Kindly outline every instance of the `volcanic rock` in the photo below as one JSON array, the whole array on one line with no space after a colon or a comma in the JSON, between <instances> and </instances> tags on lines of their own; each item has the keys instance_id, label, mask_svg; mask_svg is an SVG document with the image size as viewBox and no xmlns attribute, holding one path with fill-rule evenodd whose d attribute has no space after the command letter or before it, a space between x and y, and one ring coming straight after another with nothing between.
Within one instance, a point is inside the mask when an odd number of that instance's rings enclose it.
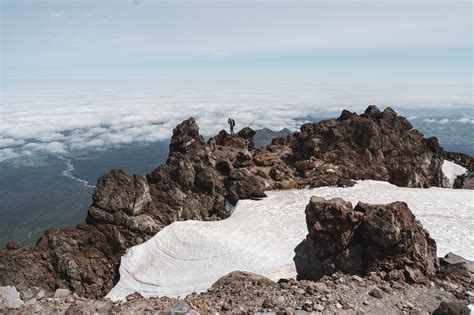
<instances>
[{"instance_id":1,"label":"volcanic rock","mask_svg":"<svg viewBox=\"0 0 474 315\"><path fill-rule=\"evenodd\" d=\"M474 262L466 259L462 257L450 252L443 257L439 259L440 268L438 274L437 274L439 278L453 280L459 283L464 283L470 285L474 282Z\"/></svg>"},{"instance_id":2,"label":"volcanic rock","mask_svg":"<svg viewBox=\"0 0 474 315\"><path fill-rule=\"evenodd\" d=\"M318 280L323 274L330 274L339 270L346 273L363 275L373 271L381 272L406 281L418 283L434 277L438 269L436 254L436 244L412 213L404 202L396 202L385 205L369 205L360 202L354 209L350 203L338 198L329 200L313 197L306 208L306 220L309 233L306 239L295 249L296 255L294 259L298 274L298 279Z\"/></svg>"},{"instance_id":3,"label":"volcanic rock","mask_svg":"<svg viewBox=\"0 0 474 315\"><path fill-rule=\"evenodd\" d=\"M460 175L455 179L453 184L453 188L458 189L469 189L474 190L474 172L471 171L466 174Z\"/></svg>"},{"instance_id":4,"label":"volcanic rock","mask_svg":"<svg viewBox=\"0 0 474 315\"><path fill-rule=\"evenodd\" d=\"M471 313L470 312L469 308L465 305L459 302L441 302L439 306L433 313L433 315L468 315Z\"/></svg>"}]
</instances>

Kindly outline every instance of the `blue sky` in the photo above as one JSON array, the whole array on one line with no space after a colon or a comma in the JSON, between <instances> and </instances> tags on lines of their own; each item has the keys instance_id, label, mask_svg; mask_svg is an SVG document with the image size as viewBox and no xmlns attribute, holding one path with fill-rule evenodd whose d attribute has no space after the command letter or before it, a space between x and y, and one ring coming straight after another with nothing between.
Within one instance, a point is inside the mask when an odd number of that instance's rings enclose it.
<instances>
[{"instance_id":1,"label":"blue sky","mask_svg":"<svg viewBox=\"0 0 474 315\"><path fill-rule=\"evenodd\" d=\"M471 126L474 122L472 86L472 3L452 1L273 1L218 1L86 0L1 0L1 36L0 161L33 156L39 152L63 154L142 141L147 142L168 139L174 126L191 115L196 118L204 135L211 135L226 127L228 115L236 118L239 126L268 127L277 130L285 127L296 128L298 119L310 115L332 115L344 109L361 112L370 104L390 106L408 115L426 116L457 113L459 122Z\"/></svg>"},{"instance_id":2,"label":"blue sky","mask_svg":"<svg viewBox=\"0 0 474 315\"><path fill-rule=\"evenodd\" d=\"M451 1L439 2L395 1L362 2L358 1L307 2L201 1L182 1L164 2L147 0L55 1L2 0L2 62L4 79L15 78L99 78L106 77L123 78L176 77L218 80L239 76L263 79L279 78L350 83L361 79L377 82L415 82L471 85L472 72L472 3Z\"/></svg>"}]
</instances>

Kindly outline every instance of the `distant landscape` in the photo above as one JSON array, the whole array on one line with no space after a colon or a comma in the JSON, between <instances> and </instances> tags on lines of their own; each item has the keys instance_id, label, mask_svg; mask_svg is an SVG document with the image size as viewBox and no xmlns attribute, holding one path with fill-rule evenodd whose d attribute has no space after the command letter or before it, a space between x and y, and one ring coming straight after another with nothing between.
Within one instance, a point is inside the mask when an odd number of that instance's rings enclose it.
<instances>
[{"instance_id":1,"label":"distant landscape","mask_svg":"<svg viewBox=\"0 0 474 315\"><path fill-rule=\"evenodd\" d=\"M115 148L80 153L73 157L65 157L61 159L56 156L49 155L34 164L19 164L16 160L0 162L0 194L3 198L0 208L0 246L4 246L9 240L15 240L25 244L33 245L47 228L54 227L73 226L84 221L87 209L91 202L91 194L97 178L106 173L112 168L122 168L129 174L147 174L167 160L169 141L159 141L154 143L127 145ZM456 116L418 117L411 119L413 126L421 131L427 136L436 136L446 150L474 155L474 125L472 120L465 122L458 121L464 116L460 114ZM272 138L286 134L290 130L273 131L269 129L259 129L255 137L256 146L261 146L270 142ZM69 174L77 178L66 177L63 173L67 168L65 161L69 161L74 169ZM326 117L315 116L298 120L300 121L320 121ZM87 185L79 180L87 180Z\"/></svg>"}]
</instances>

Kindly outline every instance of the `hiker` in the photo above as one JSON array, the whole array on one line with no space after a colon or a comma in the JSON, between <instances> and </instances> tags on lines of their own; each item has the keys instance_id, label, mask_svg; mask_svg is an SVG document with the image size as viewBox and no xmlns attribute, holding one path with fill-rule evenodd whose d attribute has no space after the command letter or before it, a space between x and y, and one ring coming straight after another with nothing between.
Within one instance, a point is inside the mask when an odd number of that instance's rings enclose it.
<instances>
[{"instance_id":1,"label":"hiker","mask_svg":"<svg viewBox=\"0 0 474 315\"><path fill-rule=\"evenodd\" d=\"M235 135L234 134L235 121L231 118L229 118L228 121L228 123L230 127L230 131L231 135Z\"/></svg>"}]
</instances>

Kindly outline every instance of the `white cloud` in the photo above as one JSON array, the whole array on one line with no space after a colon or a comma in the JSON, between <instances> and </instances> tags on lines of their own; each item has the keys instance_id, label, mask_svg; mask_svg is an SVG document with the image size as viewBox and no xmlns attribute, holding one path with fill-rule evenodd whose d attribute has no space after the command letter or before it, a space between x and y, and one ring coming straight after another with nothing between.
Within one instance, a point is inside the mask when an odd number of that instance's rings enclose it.
<instances>
[{"instance_id":1,"label":"white cloud","mask_svg":"<svg viewBox=\"0 0 474 315\"><path fill-rule=\"evenodd\" d=\"M463 123L470 124L474 124L474 117L466 117L468 116L461 118L457 120L458 122Z\"/></svg>"},{"instance_id":2,"label":"white cloud","mask_svg":"<svg viewBox=\"0 0 474 315\"><path fill-rule=\"evenodd\" d=\"M238 129L248 126L256 129L266 127L277 131L286 127L295 129L297 125L296 119L303 120L309 115L326 115L340 112L344 108L359 112L363 111L368 104L376 103L401 109L423 108L424 104L429 104L430 108L465 108L470 99L461 99L457 90L444 91L437 86L403 94L398 89L385 90L348 86L317 86L309 88L282 85L269 87L240 85L188 88L164 87L150 82L150 86L134 86L130 85L125 88L119 85L109 89L100 90L78 85L73 92L59 90L36 92L32 90L29 94L6 91L0 127L0 147L7 148L2 154L3 159L47 153L58 154L73 154L78 151L104 149L135 142L151 142L169 139L175 126L186 118L195 117L204 136L210 136L228 127L226 122L229 115L236 120ZM443 125L451 121L447 119L428 119L424 121ZM473 122L470 115L456 120L460 123Z\"/></svg>"},{"instance_id":3,"label":"white cloud","mask_svg":"<svg viewBox=\"0 0 474 315\"><path fill-rule=\"evenodd\" d=\"M66 146L62 143L58 142L54 141L56 142L44 143L39 143L35 142L24 144L23 148L27 150L34 151L46 152L56 154L66 154Z\"/></svg>"},{"instance_id":4,"label":"white cloud","mask_svg":"<svg viewBox=\"0 0 474 315\"><path fill-rule=\"evenodd\" d=\"M422 120L429 123L443 124L446 124L450 122L451 120L446 118L442 119L427 118L425 119Z\"/></svg>"},{"instance_id":5,"label":"white cloud","mask_svg":"<svg viewBox=\"0 0 474 315\"><path fill-rule=\"evenodd\" d=\"M20 139L20 140L13 139L11 138L0 138L0 148L7 147L12 147L21 145L25 143L25 141Z\"/></svg>"},{"instance_id":6,"label":"white cloud","mask_svg":"<svg viewBox=\"0 0 474 315\"><path fill-rule=\"evenodd\" d=\"M11 148L8 148L4 149L0 149L0 162L12 159L17 158L21 156L19 153L15 152L15 150Z\"/></svg>"}]
</instances>

